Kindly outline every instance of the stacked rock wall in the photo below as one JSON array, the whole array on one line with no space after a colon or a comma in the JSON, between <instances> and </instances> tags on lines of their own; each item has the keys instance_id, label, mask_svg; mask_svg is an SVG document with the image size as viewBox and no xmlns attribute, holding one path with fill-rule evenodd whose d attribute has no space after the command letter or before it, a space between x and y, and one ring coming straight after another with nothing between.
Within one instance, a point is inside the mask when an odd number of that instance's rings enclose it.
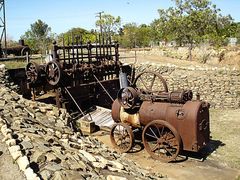
<instances>
[{"instance_id":1,"label":"stacked rock wall","mask_svg":"<svg viewBox=\"0 0 240 180\"><path fill-rule=\"evenodd\" d=\"M208 101L211 105L212 108L232 108L237 109L235 108L240 108L240 70L234 70L227 68L221 68L213 67L215 68L203 67L182 67L174 65L167 64L161 65L163 64L151 64L140 64L136 66L136 72L139 73L145 71L154 71L159 73L163 75L167 82L170 91L180 89L191 89L193 92L195 97L196 93L199 93L202 100Z\"/></svg>"}]
</instances>

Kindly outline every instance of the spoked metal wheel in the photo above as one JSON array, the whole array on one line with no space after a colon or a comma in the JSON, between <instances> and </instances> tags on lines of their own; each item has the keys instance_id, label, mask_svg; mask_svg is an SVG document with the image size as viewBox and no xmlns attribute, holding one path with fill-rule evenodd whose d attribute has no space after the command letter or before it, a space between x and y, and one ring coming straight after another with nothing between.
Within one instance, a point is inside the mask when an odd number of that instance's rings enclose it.
<instances>
[{"instance_id":1,"label":"spoked metal wheel","mask_svg":"<svg viewBox=\"0 0 240 180\"><path fill-rule=\"evenodd\" d=\"M137 93L135 89L131 87L125 87L127 88L120 89L117 95L118 99L118 100L123 108L125 109L129 109L133 108L136 103L136 102L138 98L138 97Z\"/></svg>"},{"instance_id":2,"label":"spoked metal wheel","mask_svg":"<svg viewBox=\"0 0 240 180\"><path fill-rule=\"evenodd\" d=\"M143 92L149 94L157 94L160 92L168 92L168 89L167 84L165 80L159 73L153 72L143 72L139 74L138 74L135 79L133 83L133 87L137 87L138 88Z\"/></svg>"},{"instance_id":3,"label":"spoked metal wheel","mask_svg":"<svg viewBox=\"0 0 240 180\"><path fill-rule=\"evenodd\" d=\"M127 124L121 123L117 123L115 124L114 124L111 130L110 135L111 142L116 150L120 152L120 153L124 153L129 151L132 148L134 139L132 129Z\"/></svg>"},{"instance_id":4,"label":"spoked metal wheel","mask_svg":"<svg viewBox=\"0 0 240 180\"><path fill-rule=\"evenodd\" d=\"M30 83L34 83L38 80L39 76L39 73L40 69L38 64L34 62L29 62L26 67L26 74L27 78Z\"/></svg>"},{"instance_id":5,"label":"spoked metal wheel","mask_svg":"<svg viewBox=\"0 0 240 180\"><path fill-rule=\"evenodd\" d=\"M46 66L46 70L47 80L50 85L57 85L60 81L62 75L62 71L59 63L55 61L50 61Z\"/></svg>"},{"instance_id":6,"label":"spoked metal wheel","mask_svg":"<svg viewBox=\"0 0 240 180\"><path fill-rule=\"evenodd\" d=\"M160 120L154 120L145 126L142 136L144 146L146 150L151 156L152 158L163 161L168 162L172 161L176 159L180 151L181 139L179 135L173 126L168 123L168 122Z\"/></svg>"}]
</instances>

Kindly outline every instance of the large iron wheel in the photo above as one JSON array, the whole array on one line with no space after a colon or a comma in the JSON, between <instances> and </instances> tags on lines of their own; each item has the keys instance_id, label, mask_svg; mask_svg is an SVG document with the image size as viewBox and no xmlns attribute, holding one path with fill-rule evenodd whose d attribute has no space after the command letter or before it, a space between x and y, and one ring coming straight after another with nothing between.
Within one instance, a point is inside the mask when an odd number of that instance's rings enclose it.
<instances>
[{"instance_id":1,"label":"large iron wheel","mask_svg":"<svg viewBox=\"0 0 240 180\"><path fill-rule=\"evenodd\" d=\"M59 63L55 61L50 61L48 64L47 62L46 69L47 80L49 84L55 86L53 85L57 85L60 81L62 74L61 67Z\"/></svg>"},{"instance_id":2,"label":"large iron wheel","mask_svg":"<svg viewBox=\"0 0 240 180\"><path fill-rule=\"evenodd\" d=\"M134 139L133 133L131 128L127 124L121 123L115 123L111 129L110 136L111 142L115 149L119 151L120 153L124 153L129 151L132 148Z\"/></svg>"},{"instance_id":3,"label":"large iron wheel","mask_svg":"<svg viewBox=\"0 0 240 180\"><path fill-rule=\"evenodd\" d=\"M152 95L157 94L160 92L168 92L168 89L167 84L165 80L159 73L153 72L149 72L145 71L147 72L143 72L137 75L133 83L133 87L136 87L142 91L143 93L152 94Z\"/></svg>"},{"instance_id":4,"label":"large iron wheel","mask_svg":"<svg viewBox=\"0 0 240 180\"><path fill-rule=\"evenodd\" d=\"M168 162L172 161L176 159L180 151L181 139L179 135L173 126L168 123L168 122L160 120L154 120L145 126L145 127L142 134L143 143L146 150L151 156L152 158L166 162Z\"/></svg>"},{"instance_id":5,"label":"large iron wheel","mask_svg":"<svg viewBox=\"0 0 240 180\"><path fill-rule=\"evenodd\" d=\"M40 69L38 64L34 62L29 62L26 67L26 74L27 78L30 83L34 83L38 80L39 76Z\"/></svg>"},{"instance_id":6,"label":"large iron wheel","mask_svg":"<svg viewBox=\"0 0 240 180\"><path fill-rule=\"evenodd\" d=\"M133 108L136 104L136 102L138 98L138 97L137 93L135 89L131 87L125 87L127 88L120 89L117 95L118 100L123 108L125 109L129 109Z\"/></svg>"}]
</instances>

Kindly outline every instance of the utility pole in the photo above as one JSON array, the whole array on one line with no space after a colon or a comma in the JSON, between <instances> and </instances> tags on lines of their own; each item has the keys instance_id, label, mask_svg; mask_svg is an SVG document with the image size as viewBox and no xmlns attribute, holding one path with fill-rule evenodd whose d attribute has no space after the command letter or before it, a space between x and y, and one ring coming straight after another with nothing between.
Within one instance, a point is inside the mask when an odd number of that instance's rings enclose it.
<instances>
[{"instance_id":1,"label":"utility pole","mask_svg":"<svg viewBox=\"0 0 240 180\"><path fill-rule=\"evenodd\" d=\"M6 32L6 24L5 9L5 0L0 0L0 21L1 37L0 42L1 44L4 43L4 46L2 47L7 48Z\"/></svg>"},{"instance_id":2,"label":"utility pole","mask_svg":"<svg viewBox=\"0 0 240 180\"><path fill-rule=\"evenodd\" d=\"M98 15L95 17L99 17L100 23L100 32L102 40L103 43L103 37L102 24L101 19L102 21L102 14L105 12L103 11L96 13Z\"/></svg>"}]
</instances>

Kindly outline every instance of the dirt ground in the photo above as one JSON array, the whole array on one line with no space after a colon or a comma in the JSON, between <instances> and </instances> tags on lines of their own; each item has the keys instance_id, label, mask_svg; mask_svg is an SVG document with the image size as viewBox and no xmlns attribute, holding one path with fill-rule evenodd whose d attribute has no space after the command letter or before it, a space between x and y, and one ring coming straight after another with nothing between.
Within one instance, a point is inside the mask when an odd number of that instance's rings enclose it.
<instances>
[{"instance_id":1,"label":"dirt ground","mask_svg":"<svg viewBox=\"0 0 240 180\"><path fill-rule=\"evenodd\" d=\"M21 180L25 179L24 175L23 174L19 169L17 164L13 161L12 157L9 152L6 144L2 142L3 136L4 135L0 134L0 179L3 180Z\"/></svg>"}]
</instances>

